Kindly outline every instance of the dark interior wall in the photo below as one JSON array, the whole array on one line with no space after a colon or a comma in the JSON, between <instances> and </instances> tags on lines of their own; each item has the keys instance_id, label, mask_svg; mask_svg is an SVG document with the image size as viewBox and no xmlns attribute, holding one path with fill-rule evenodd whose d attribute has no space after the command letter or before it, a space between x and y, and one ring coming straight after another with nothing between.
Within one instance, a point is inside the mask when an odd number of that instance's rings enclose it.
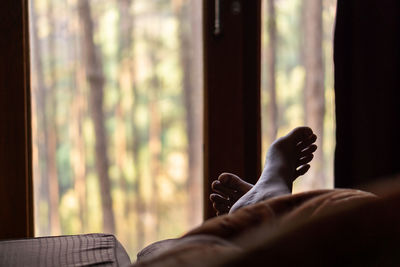
<instances>
[{"instance_id":1,"label":"dark interior wall","mask_svg":"<svg viewBox=\"0 0 400 267\"><path fill-rule=\"evenodd\" d=\"M366 0L360 1L338 0L337 19L336 24L334 61L335 59L335 83L336 97L337 143L335 157L335 187L354 187L400 172L400 27L400 2L396 0Z\"/></svg>"},{"instance_id":2,"label":"dark interior wall","mask_svg":"<svg viewBox=\"0 0 400 267\"><path fill-rule=\"evenodd\" d=\"M27 22L27 0L18 1L0 1L0 127L0 239L9 238L20 238L33 236L33 223L31 153L29 77L29 55Z\"/></svg>"}]
</instances>

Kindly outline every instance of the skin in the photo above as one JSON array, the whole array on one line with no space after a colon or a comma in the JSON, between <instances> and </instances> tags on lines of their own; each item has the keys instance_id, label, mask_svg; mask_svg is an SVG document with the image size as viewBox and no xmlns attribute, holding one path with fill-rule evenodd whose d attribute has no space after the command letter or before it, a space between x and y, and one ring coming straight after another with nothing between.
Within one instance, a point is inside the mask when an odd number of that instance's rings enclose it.
<instances>
[{"instance_id":1,"label":"skin","mask_svg":"<svg viewBox=\"0 0 400 267\"><path fill-rule=\"evenodd\" d=\"M269 198L277 196L291 193L292 184L295 179L304 174L309 170L310 166L309 164L313 158L313 154L318 147L314 144L317 138L310 128L306 127L298 127L285 136L278 139L270 146L266 158L266 162L262 173L258 181L254 186L244 181L234 174L228 173L224 173L219 176L217 180L212 183L212 188L214 192L209 196L217 215L220 215L237 210L244 206L250 205Z\"/></svg>"},{"instance_id":2,"label":"skin","mask_svg":"<svg viewBox=\"0 0 400 267\"><path fill-rule=\"evenodd\" d=\"M253 187L253 185L244 181L236 175L229 173L222 173L212 184L212 190L215 192L210 195L210 199L216 212L217 216L228 213L231 207L245 194Z\"/></svg>"}]
</instances>

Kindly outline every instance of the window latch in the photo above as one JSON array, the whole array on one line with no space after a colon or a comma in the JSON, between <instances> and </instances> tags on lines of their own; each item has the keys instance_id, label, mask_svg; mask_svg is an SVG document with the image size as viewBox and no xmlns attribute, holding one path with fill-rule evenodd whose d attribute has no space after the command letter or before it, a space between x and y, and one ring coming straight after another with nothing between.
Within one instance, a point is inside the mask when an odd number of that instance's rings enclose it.
<instances>
[{"instance_id":1,"label":"window latch","mask_svg":"<svg viewBox=\"0 0 400 267\"><path fill-rule=\"evenodd\" d=\"M215 0L215 11L214 28L214 34L215 36L219 36L222 32L221 19L221 0Z\"/></svg>"},{"instance_id":2,"label":"window latch","mask_svg":"<svg viewBox=\"0 0 400 267\"><path fill-rule=\"evenodd\" d=\"M222 0L215 0L214 4L215 4L214 8L215 8L214 28L214 30L213 32L215 36L220 36L222 33L222 28L221 9L221 1L224 1ZM231 13L234 15L239 15L241 12L242 7L241 6L241 2L238 0L233 0L231 6Z\"/></svg>"}]
</instances>

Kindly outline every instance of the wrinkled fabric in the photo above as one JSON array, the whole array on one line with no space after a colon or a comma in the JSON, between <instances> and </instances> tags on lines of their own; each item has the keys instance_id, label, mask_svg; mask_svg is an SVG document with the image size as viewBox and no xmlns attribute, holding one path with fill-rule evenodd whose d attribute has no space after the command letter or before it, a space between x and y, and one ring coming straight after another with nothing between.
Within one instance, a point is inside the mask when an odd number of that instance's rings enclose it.
<instances>
[{"instance_id":1,"label":"wrinkled fabric","mask_svg":"<svg viewBox=\"0 0 400 267\"><path fill-rule=\"evenodd\" d=\"M284 256L288 248L295 249L298 245L301 252L305 249L313 251L315 245L321 245L312 241L316 234L323 235L317 231L325 231L339 238L341 229L338 233L334 228L343 226L341 222L349 220L355 215L357 220L367 220L372 214L363 212L367 206L376 207L370 210L375 212L381 201L373 194L363 191L347 189L338 189L334 190L320 190L291 195L287 195L270 199L242 208L231 214L221 216L207 221L178 239L174 240L160 250L157 250L157 244L154 245L152 253L147 253L145 258L141 258L139 253L138 262L133 266L194 266L202 262L199 266L245 266L248 260L251 264L263 266L265 262L265 255L271 251L272 260L267 260L271 265L280 263L279 259L284 261L292 258ZM281 240L291 239L291 234L300 236L290 241L290 246ZM360 224L359 230L369 231ZM340 242L332 238L326 242ZM302 238L306 238L307 242L299 243ZM152 250L152 245L144 250ZM328 224L326 217L330 219ZM323 224L318 223L322 220Z\"/></svg>"}]
</instances>

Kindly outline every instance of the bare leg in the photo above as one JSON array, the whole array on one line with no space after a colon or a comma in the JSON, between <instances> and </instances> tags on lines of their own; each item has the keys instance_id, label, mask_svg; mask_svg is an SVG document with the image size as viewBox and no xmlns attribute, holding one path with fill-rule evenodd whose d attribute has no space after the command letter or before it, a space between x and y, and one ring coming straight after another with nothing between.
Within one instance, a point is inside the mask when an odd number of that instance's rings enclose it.
<instances>
[{"instance_id":1,"label":"bare leg","mask_svg":"<svg viewBox=\"0 0 400 267\"><path fill-rule=\"evenodd\" d=\"M218 180L215 180L212 184L212 188L214 192L210 196L210 200L212 201L214 209L216 210L217 215L221 215L229 212L232 206L245 194L254 186L246 182L241 179L237 176L233 174L229 173L224 173L219 176ZM297 163L302 165L296 165L297 171L292 179L293 181L299 176L307 172L308 168L309 168L308 164L304 163L307 159L312 159L312 155L307 154L312 154L315 150L316 146L312 144L316 141L316 137L313 133L309 137L299 142L296 146L298 150L303 151L303 153L299 154L303 159ZM301 127L292 131L302 131L309 128ZM290 183L289 187L292 185Z\"/></svg>"},{"instance_id":2,"label":"bare leg","mask_svg":"<svg viewBox=\"0 0 400 267\"><path fill-rule=\"evenodd\" d=\"M310 167L309 163L313 158L313 153L317 148L316 144L312 144L316 141L316 136L309 127L298 127L293 130L287 135L276 140L271 146L267 154L265 167L257 183L230 208L230 213L240 208L272 197L291 193L292 183L298 177L306 173Z\"/></svg>"}]
</instances>

